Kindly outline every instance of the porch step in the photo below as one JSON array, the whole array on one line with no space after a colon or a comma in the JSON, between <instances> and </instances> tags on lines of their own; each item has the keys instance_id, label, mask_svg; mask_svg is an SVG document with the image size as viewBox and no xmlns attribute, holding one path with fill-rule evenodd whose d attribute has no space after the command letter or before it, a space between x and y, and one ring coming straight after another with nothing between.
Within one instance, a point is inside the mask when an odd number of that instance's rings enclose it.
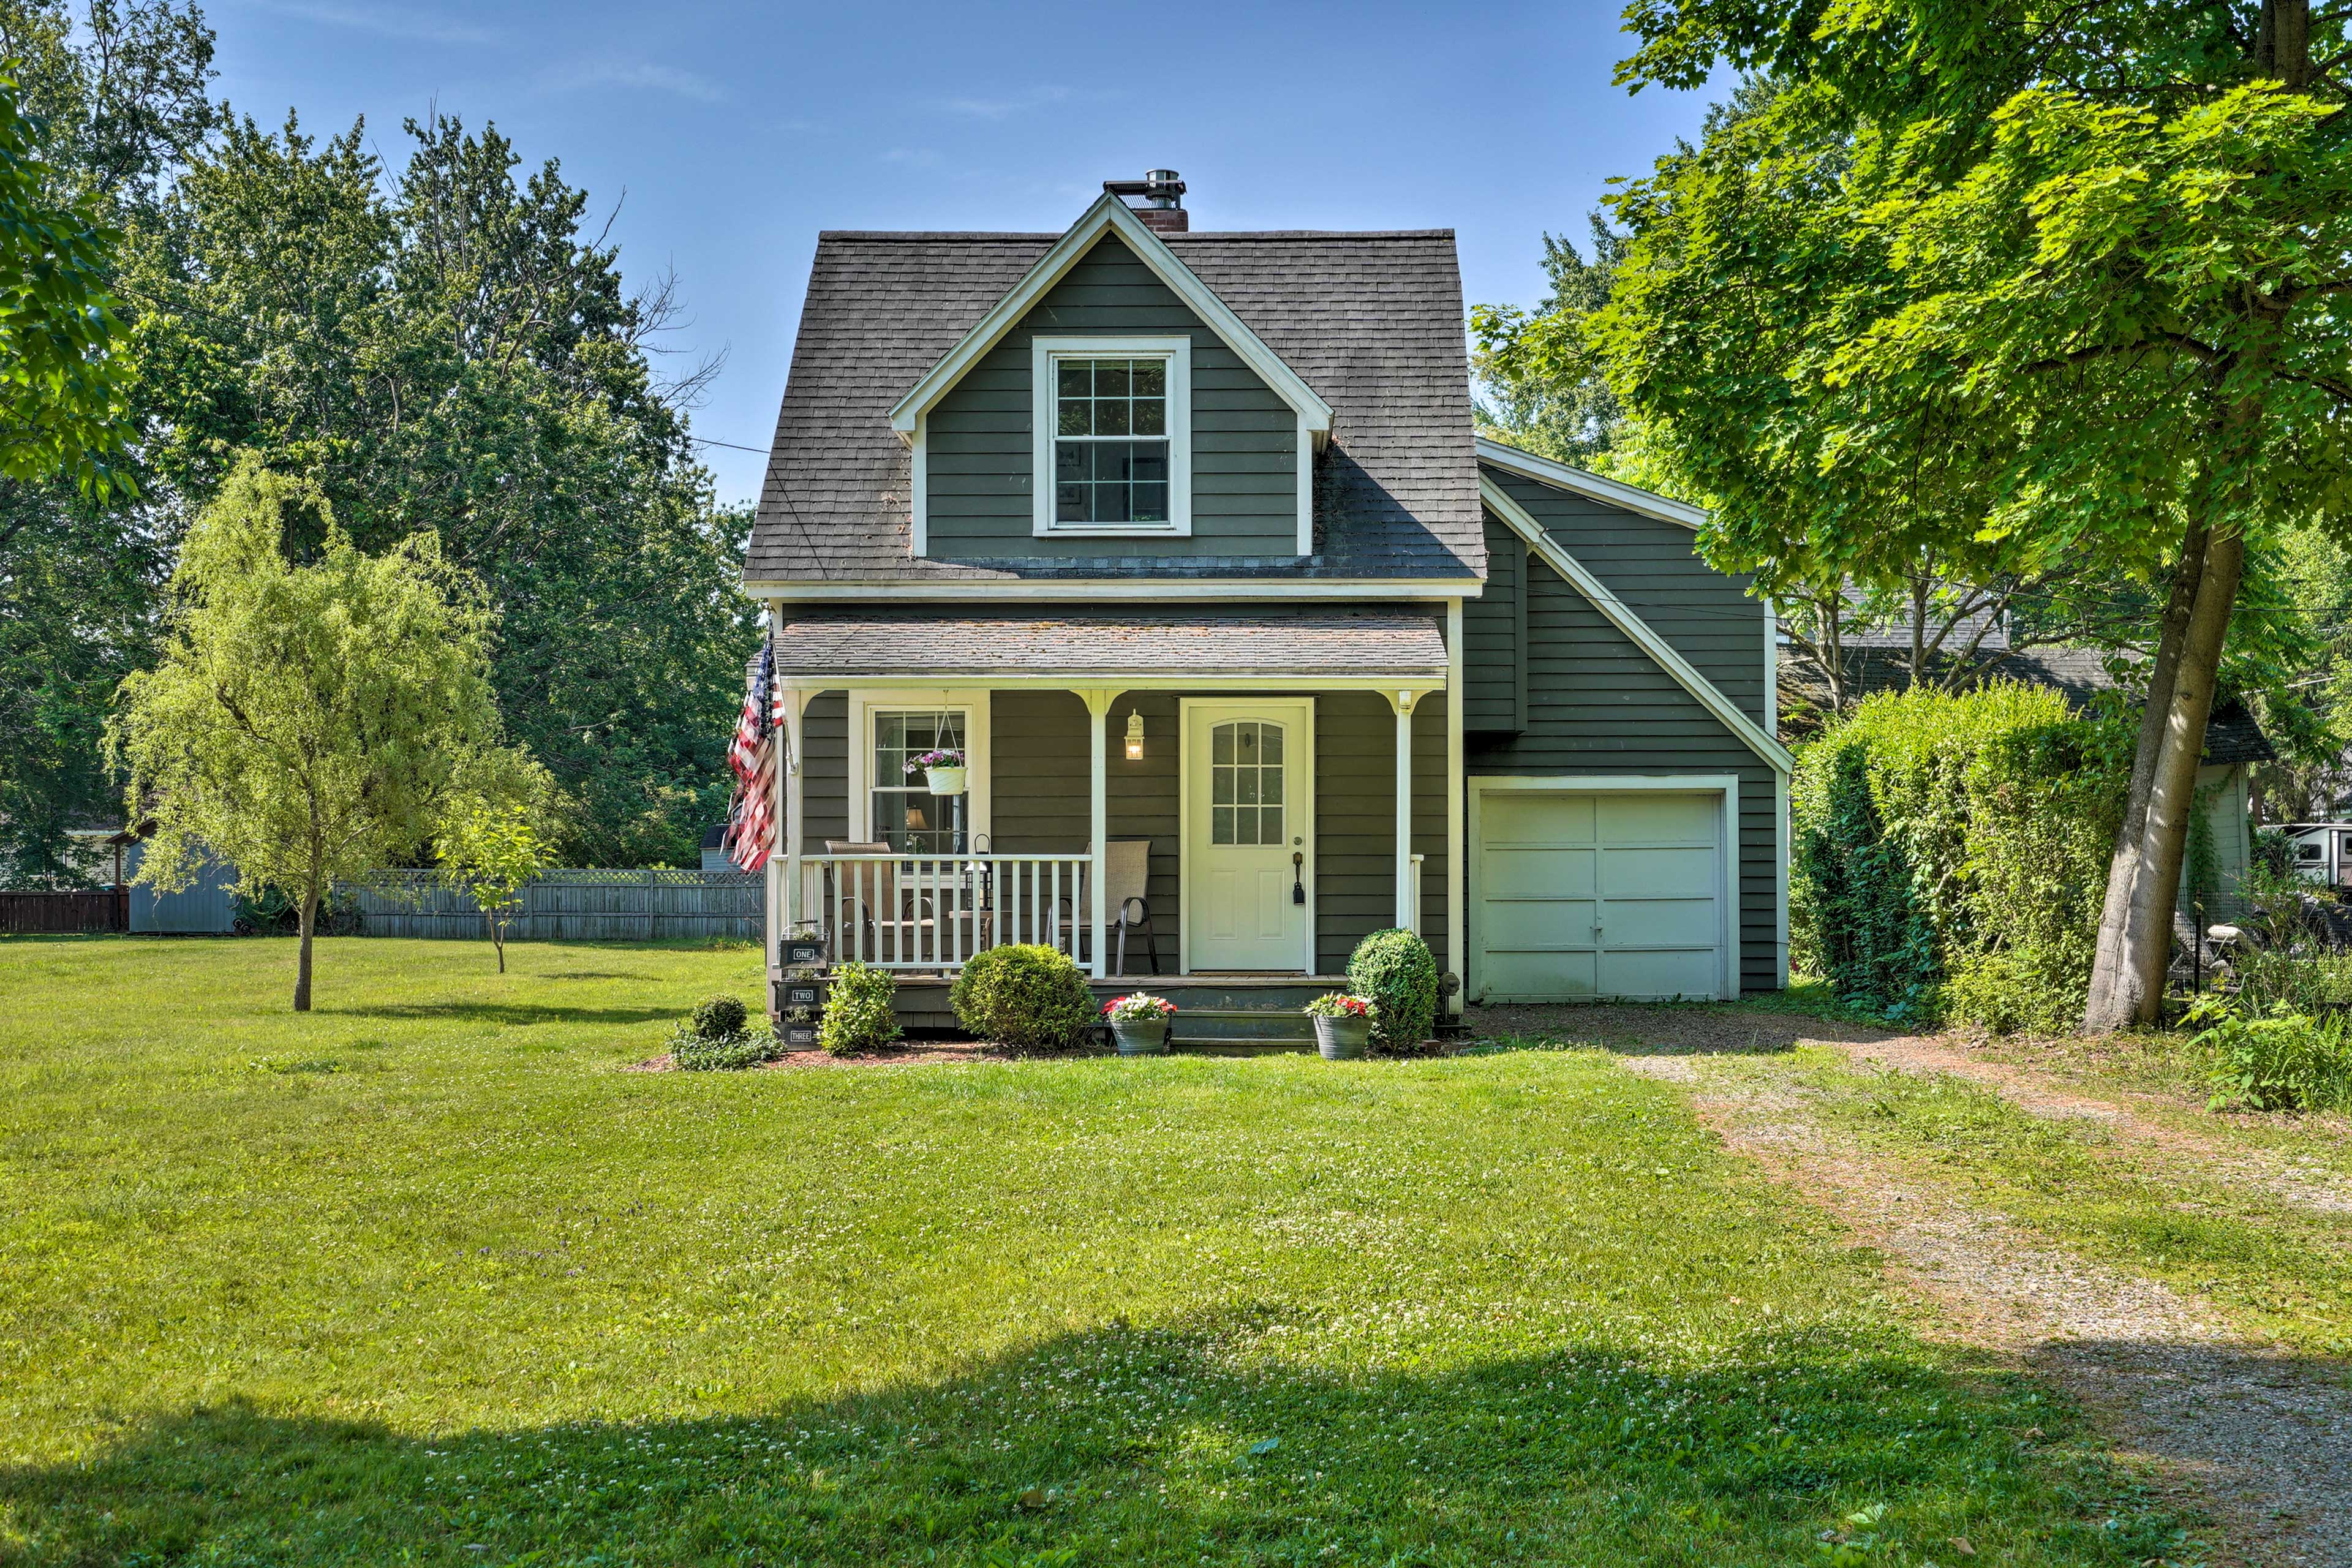
<instances>
[{"instance_id":1,"label":"porch step","mask_svg":"<svg viewBox=\"0 0 2352 1568\"><path fill-rule=\"evenodd\" d=\"M1315 1037L1311 1019L1298 1011L1250 1008L1187 1007L1180 1001L1171 1041L1174 1046L1232 1045L1311 1046Z\"/></svg>"}]
</instances>

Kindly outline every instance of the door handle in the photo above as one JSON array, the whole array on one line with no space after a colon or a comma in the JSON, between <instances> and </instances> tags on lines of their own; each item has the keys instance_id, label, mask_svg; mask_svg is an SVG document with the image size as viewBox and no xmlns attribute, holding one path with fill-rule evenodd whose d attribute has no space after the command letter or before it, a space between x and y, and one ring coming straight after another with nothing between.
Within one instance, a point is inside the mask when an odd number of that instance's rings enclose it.
<instances>
[{"instance_id":1,"label":"door handle","mask_svg":"<svg viewBox=\"0 0 2352 1568\"><path fill-rule=\"evenodd\" d=\"M1292 900L1295 905L1304 905L1307 900L1303 884L1303 851L1295 850L1292 858L1294 869L1294 885Z\"/></svg>"}]
</instances>

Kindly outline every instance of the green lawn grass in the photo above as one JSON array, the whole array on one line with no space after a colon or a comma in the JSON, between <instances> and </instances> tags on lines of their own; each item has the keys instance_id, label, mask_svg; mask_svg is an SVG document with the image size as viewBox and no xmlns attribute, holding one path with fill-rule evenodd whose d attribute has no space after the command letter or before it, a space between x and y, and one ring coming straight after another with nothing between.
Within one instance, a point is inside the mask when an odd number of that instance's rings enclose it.
<instances>
[{"instance_id":1,"label":"green lawn grass","mask_svg":"<svg viewBox=\"0 0 2352 1568\"><path fill-rule=\"evenodd\" d=\"M2184 1149L2119 1139L2095 1120L2036 1116L1987 1089L1954 1077L1856 1069L1839 1051L1809 1046L1769 1063L1725 1062L1720 1071L1791 1075L1817 1094L1817 1112L1869 1145L1921 1163L1980 1202L2068 1247L2158 1278L2212 1302L2249 1331L2330 1358L2352 1355L2352 1216L2263 1190L2260 1173L2216 1172L2202 1145ZM2199 1130L2223 1141L2276 1145L2256 1118L2206 1118Z\"/></svg>"},{"instance_id":2,"label":"green lawn grass","mask_svg":"<svg viewBox=\"0 0 2352 1568\"><path fill-rule=\"evenodd\" d=\"M0 1561L32 1563L2128 1563L2184 1551L2181 1521L2100 1460L2035 1385L1922 1343L1864 1255L1718 1149L1669 1090L1584 1051L1510 1050L1412 1063L1117 1058L721 1074L632 1074L677 1014L713 989L755 994L759 956L743 949L518 945L501 978L480 946L352 939L322 942L317 1013L287 1014L291 944L120 940L0 942Z\"/></svg>"}]
</instances>

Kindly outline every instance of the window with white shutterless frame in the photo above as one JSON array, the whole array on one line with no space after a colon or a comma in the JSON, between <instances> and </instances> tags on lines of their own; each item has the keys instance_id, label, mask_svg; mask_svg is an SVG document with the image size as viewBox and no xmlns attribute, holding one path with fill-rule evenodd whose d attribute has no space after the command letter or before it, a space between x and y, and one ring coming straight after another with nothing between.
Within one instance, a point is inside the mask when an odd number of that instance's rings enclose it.
<instances>
[{"instance_id":1,"label":"window with white shutterless frame","mask_svg":"<svg viewBox=\"0 0 2352 1568\"><path fill-rule=\"evenodd\" d=\"M989 692L964 689L924 689L908 690L853 690L849 701L848 791L851 838L859 842L886 842L900 853L927 856L962 855L985 843L991 818L991 755ZM934 751L961 752L966 759L966 788L961 795L939 795L929 790L927 769L907 767L913 760Z\"/></svg>"},{"instance_id":2,"label":"window with white shutterless frame","mask_svg":"<svg viewBox=\"0 0 2352 1568\"><path fill-rule=\"evenodd\" d=\"M1034 534L1092 537L1191 534L1191 337L1176 334L1144 336L1038 336L1032 342L1035 486Z\"/></svg>"}]
</instances>

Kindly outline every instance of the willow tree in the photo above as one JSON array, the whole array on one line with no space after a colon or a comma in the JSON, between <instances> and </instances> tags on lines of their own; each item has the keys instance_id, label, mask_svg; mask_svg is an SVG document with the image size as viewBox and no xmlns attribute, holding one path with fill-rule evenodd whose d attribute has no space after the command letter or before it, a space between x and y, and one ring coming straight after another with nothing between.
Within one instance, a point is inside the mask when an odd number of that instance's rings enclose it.
<instances>
[{"instance_id":1,"label":"willow tree","mask_svg":"<svg viewBox=\"0 0 2352 1568\"><path fill-rule=\"evenodd\" d=\"M491 622L477 587L442 562L433 535L419 535L373 557L352 545L314 486L271 473L249 456L231 470L216 499L190 530L173 579L168 637L158 667L125 679L110 742L113 759L129 772L128 811L155 826L138 879L163 888L183 886L208 856L229 862L246 892L273 886L293 895L300 919L294 1010L310 1010L317 910L332 884L415 854L459 807L538 787L539 776L528 759L503 746L488 671ZM324 539L314 561L289 563L281 542L289 532Z\"/></svg>"},{"instance_id":2,"label":"willow tree","mask_svg":"<svg viewBox=\"0 0 2352 1568\"><path fill-rule=\"evenodd\" d=\"M2157 1016L2206 721L2249 545L2342 506L2352 452L2352 121L2343 114L2347 19L2296 0L2031 0L1993 10L1928 1L1642 0L1628 14L1643 47L1620 70L1625 81L1695 87L1725 66L1769 77L1780 90L1758 112L1729 119L1617 200L1632 234L1612 302L1590 332L1622 401L1719 503L1710 548L1810 582L1841 572L1869 578L1923 548L1995 572L2074 570L2144 580L2161 605L2127 808L2111 866L2085 1023L2103 1029Z\"/></svg>"}]
</instances>

